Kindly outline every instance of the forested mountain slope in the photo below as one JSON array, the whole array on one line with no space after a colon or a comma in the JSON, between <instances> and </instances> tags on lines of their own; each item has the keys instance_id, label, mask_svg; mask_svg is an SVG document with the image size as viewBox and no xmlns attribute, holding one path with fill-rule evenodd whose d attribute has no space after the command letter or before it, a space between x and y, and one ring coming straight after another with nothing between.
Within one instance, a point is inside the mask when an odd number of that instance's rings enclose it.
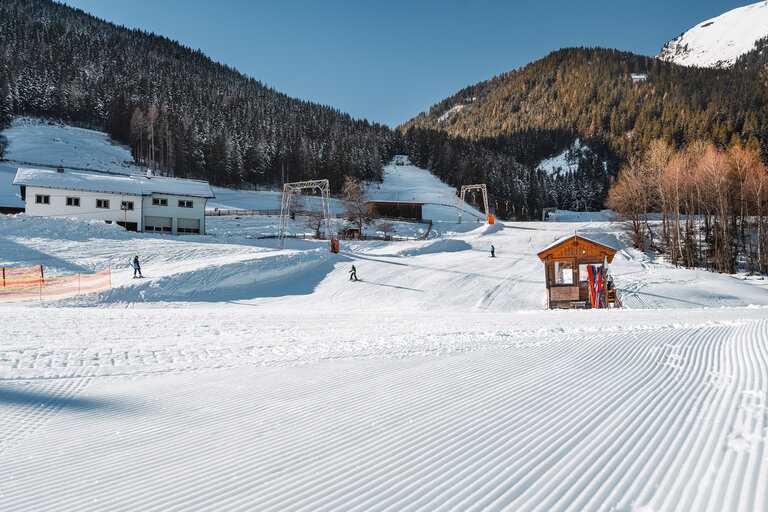
<instances>
[{"instance_id":1,"label":"forested mountain slope","mask_svg":"<svg viewBox=\"0 0 768 512\"><path fill-rule=\"evenodd\" d=\"M77 10L48 0L13 0L0 3L0 124L7 123L10 116L23 114L55 118L106 131L116 139L130 145L136 159L174 175L206 178L219 185L252 185L278 182L286 172L289 179L331 178L332 186L340 187L344 174L371 180L380 179L382 164L395 152L391 147L393 133L388 128L350 117L332 108L294 99L180 44L154 34L118 27Z\"/></svg>"},{"instance_id":2,"label":"forested mountain slope","mask_svg":"<svg viewBox=\"0 0 768 512\"><path fill-rule=\"evenodd\" d=\"M525 67L463 89L405 124L403 130L413 127L441 130L453 135L476 139L504 137L514 140L519 134L534 131L566 131L577 137L603 139L620 155L629 156L645 149L650 141L660 137L679 145L698 139L710 140L724 147L736 139L745 144L762 146L765 152L768 139L768 91L766 74L751 70L691 68L679 66L652 58L614 50L571 48L557 51ZM632 73L645 75L645 80L633 81Z\"/></svg>"},{"instance_id":3,"label":"forested mountain slope","mask_svg":"<svg viewBox=\"0 0 768 512\"><path fill-rule=\"evenodd\" d=\"M509 158L533 170L542 160L578 146L578 167L552 177L531 170L522 183L528 208L555 205L562 208L583 210L601 208L611 180L631 157L642 155L653 139L663 139L674 147L682 147L698 140L712 142L722 148L737 144L762 151L763 158L768 160L768 75L755 69L717 69L684 67L657 59L609 49L570 48L557 51L527 66L466 88L401 126L410 143L425 139L435 140L429 159L422 158L414 151L412 157L417 164L429 168L448 182L457 165L441 163L456 160L457 142L440 145L439 140L459 139L476 154L478 144L495 157L490 160Z\"/></svg>"}]
</instances>

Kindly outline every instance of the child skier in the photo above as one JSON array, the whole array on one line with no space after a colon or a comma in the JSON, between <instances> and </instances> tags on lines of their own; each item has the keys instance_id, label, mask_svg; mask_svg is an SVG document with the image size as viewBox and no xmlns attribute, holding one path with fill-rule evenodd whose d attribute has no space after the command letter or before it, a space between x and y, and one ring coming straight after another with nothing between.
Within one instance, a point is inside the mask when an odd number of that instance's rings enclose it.
<instances>
[{"instance_id":1,"label":"child skier","mask_svg":"<svg viewBox=\"0 0 768 512\"><path fill-rule=\"evenodd\" d=\"M490 250L491 254L491 257L495 257L495 248L492 244Z\"/></svg>"},{"instance_id":2,"label":"child skier","mask_svg":"<svg viewBox=\"0 0 768 512\"><path fill-rule=\"evenodd\" d=\"M135 255L132 261L132 265L134 269L134 278L141 278L143 277L141 272L140 263L138 255ZM138 272L138 277L137 275Z\"/></svg>"},{"instance_id":3,"label":"child skier","mask_svg":"<svg viewBox=\"0 0 768 512\"><path fill-rule=\"evenodd\" d=\"M354 265L352 265L352 267L350 271L350 281L355 280L353 281L358 281L358 279L356 275L356 269Z\"/></svg>"}]
</instances>

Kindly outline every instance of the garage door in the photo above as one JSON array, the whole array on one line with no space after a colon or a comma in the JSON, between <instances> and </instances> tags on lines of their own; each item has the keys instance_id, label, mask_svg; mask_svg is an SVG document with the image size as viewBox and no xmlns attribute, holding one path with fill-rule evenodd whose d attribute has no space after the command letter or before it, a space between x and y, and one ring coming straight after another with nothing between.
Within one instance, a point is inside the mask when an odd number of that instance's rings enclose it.
<instances>
[{"instance_id":1,"label":"garage door","mask_svg":"<svg viewBox=\"0 0 768 512\"><path fill-rule=\"evenodd\" d=\"M178 218L177 223L177 229L178 233L200 233L200 219L192 219Z\"/></svg>"},{"instance_id":2,"label":"garage door","mask_svg":"<svg viewBox=\"0 0 768 512\"><path fill-rule=\"evenodd\" d=\"M145 216L145 232L165 232L169 233L172 232L172 218L168 217Z\"/></svg>"}]
</instances>

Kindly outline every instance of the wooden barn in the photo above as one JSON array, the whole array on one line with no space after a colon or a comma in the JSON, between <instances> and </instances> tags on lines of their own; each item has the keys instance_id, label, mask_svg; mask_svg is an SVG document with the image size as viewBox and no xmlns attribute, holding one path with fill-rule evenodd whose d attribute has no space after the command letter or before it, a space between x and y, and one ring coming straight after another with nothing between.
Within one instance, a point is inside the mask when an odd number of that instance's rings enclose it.
<instances>
[{"instance_id":1,"label":"wooden barn","mask_svg":"<svg viewBox=\"0 0 768 512\"><path fill-rule=\"evenodd\" d=\"M420 221L423 219L422 214L422 207L424 203L414 202L392 201L366 201L365 205L368 215L375 218L399 218Z\"/></svg>"},{"instance_id":2,"label":"wooden barn","mask_svg":"<svg viewBox=\"0 0 768 512\"><path fill-rule=\"evenodd\" d=\"M606 307L610 305L607 274L607 264L612 262L616 250L612 248L580 236L575 235L564 240L559 241L539 253L538 256L545 265L545 278L547 293L548 309Z\"/></svg>"}]
</instances>

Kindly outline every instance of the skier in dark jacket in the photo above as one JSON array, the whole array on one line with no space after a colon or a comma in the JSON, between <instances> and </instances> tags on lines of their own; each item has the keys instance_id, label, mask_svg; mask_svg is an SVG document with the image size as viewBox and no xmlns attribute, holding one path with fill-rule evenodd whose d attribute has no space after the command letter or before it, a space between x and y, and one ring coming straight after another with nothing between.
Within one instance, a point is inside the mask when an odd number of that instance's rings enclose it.
<instances>
[{"instance_id":1,"label":"skier in dark jacket","mask_svg":"<svg viewBox=\"0 0 768 512\"><path fill-rule=\"evenodd\" d=\"M350 281L355 280L353 281L358 281L358 279L356 273L356 269L354 265L352 265L352 269L350 271Z\"/></svg>"},{"instance_id":2,"label":"skier in dark jacket","mask_svg":"<svg viewBox=\"0 0 768 512\"><path fill-rule=\"evenodd\" d=\"M138 255L135 255L132 261L132 265L134 269L134 278L141 278L143 277L141 271L140 263ZM137 275L138 272L138 277Z\"/></svg>"},{"instance_id":3,"label":"skier in dark jacket","mask_svg":"<svg viewBox=\"0 0 768 512\"><path fill-rule=\"evenodd\" d=\"M495 248L492 244L490 250L491 254L491 257L495 257Z\"/></svg>"}]
</instances>

